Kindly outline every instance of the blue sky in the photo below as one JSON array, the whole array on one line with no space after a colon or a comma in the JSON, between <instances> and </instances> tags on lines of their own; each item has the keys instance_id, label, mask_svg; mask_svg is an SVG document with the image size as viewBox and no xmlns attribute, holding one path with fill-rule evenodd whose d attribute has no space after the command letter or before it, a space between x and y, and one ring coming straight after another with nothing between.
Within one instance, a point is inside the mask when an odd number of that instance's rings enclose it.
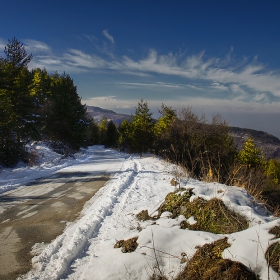
<instances>
[{"instance_id":1,"label":"blue sky","mask_svg":"<svg viewBox=\"0 0 280 280\"><path fill-rule=\"evenodd\" d=\"M233 1L175 1L154 0L74 1L54 0L42 1L23 1L15 0L1 3L0 20L0 50L4 49L8 39L15 37L24 44L28 53L32 53L34 57L29 67L45 68L50 72L65 72L71 76L84 103L110 109L120 113L133 113L138 101L142 98L147 101L152 112L156 114L162 103L171 106L175 109L190 106L199 114L204 113L208 116L219 113L232 125L263 130L280 137L280 54L280 1L237 0Z\"/></svg>"}]
</instances>

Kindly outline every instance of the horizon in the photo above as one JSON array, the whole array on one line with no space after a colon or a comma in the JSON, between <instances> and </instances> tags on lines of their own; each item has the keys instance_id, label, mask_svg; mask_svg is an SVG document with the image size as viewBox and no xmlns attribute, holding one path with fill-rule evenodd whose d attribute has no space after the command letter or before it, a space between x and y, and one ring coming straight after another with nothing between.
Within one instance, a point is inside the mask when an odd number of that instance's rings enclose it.
<instances>
[{"instance_id":1,"label":"horizon","mask_svg":"<svg viewBox=\"0 0 280 280\"><path fill-rule=\"evenodd\" d=\"M185 1L127 1L89 1L69 2L65 0L41 2L42 1L15 1L2 4L0 22L4 27L0 34L0 55L4 56L3 51L9 39L16 37L25 47L28 54L33 53L33 59L29 65L30 69L39 67L51 72L68 73L74 81L83 104L109 109L118 113L131 114L141 99L147 100L150 110L156 114L162 103L177 110L183 107L191 106L198 115L205 113L208 118L219 113L230 125L258 130L280 137L280 128L278 124L280 119L280 68L279 53L280 41L277 35L279 31L280 21L278 13L280 6L279 1L236 1L232 2L199 0L192 3Z\"/></svg>"}]
</instances>

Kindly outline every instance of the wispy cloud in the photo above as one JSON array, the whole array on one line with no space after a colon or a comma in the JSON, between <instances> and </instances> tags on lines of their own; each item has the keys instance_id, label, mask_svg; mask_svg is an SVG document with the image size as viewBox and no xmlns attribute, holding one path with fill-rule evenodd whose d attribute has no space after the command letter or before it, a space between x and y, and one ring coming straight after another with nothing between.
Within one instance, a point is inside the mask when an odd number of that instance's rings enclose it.
<instances>
[{"instance_id":1,"label":"wispy cloud","mask_svg":"<svg viewBox=\"0 0 280 280\"><path fill-rule=\"evenodd\" d=\"M183 60L179 60L177 56L172 54L164 55L158 55L155 50L151 50L146 58L138 61L135 61L130 58L126 57L123 58L123 65L130 70L144 72L168 75L171 76L178 76L194 81L199 80L205 82L205 88L214 88L218 90L230 92L233 91L236 93L238 89L242 88L243 94L245 89L248 94L253 95L264 93L269 93L269 100L273 100L273 98L280 98L280 85L278 81L280 77L279 73L267 70L265 66L257 61L255 58L251 61L245 63L243 59L241 63L233 61L228 55L225 59L213 58L204 59L204 53L187 57Z\"/></svg>"},{"instance_id":2,"label":"wispy cloud","mask_svg":"<svg viewBox=\"0 0 280 280\"><path fill-rule=\"evenodd\" d=\"M64 60L66 64L79 68L86 68L90 69L99 68L105 68L107 64L107 61L98 56L85 54L85 53L79 50L75 49L69 49L67 53L64 54Z\"/></svg>"},{"instance_id":3,"label":"wispy cloud","mask_svg":"<svg viewBox=\"0 0 280 280\"><path fill-rule=\"evenodd\" d=\"M140 88L138 87L150 88L159 89L157 88L176 89L182 89L187 87L187 85L181 84L166 83L162 82L148 83L143 83L137 82L139 83L133 82L119 82L114 84L127 88Z\"/></svg>"},{"instance_id":4,"label":"wispy cloud","mask_svg":"<svg viewBox=\"0 0 280 280\"><path fill-rule=\"evenodd\" d=\"M83 36L91 42L91 43L99 41L98 40L98 38L92 35L84 34Z\"/></svg>"},{"instance_id":5,"label":"wispy cloud","mask_svg":"<svg viewBox=\"0 0 280 280\"><path fill-rule=\"evenodd\" d=\"M26 50L31 53L35 54L42 53L49 53L51 52L51 48L46 44L43 42L35 40L28 39L24 39L26 40L23 40L24 45Z\"/></svg>"},{"instance_id":6,"label":"wispy cloud","mask_svg":"<svg viewBox=\"0 0 280 280\"><path fill-rule=\"evenodd\" d=\"M114 43L114 39L113 36L108 33L108 30L103 30L103 35L112 43Z\"/></svg>"},{"instance_id":7,"label":"wispy cloud","mask_svg":"<svg viewBox=\"0 0 280 280\"><path fill-rule=\"evenodd\" d=\"M226 56L221 58L215 57L207 57L204 51L194 55L187 55L187 51L175 53L160 54L154 49L149 50L146 56L140 59L135 59L133 53L129 56L114 56L110 51L106 42L101 51L93 53L89 53L78 49L71 48L59 54L55 54L51 47L43 42L29 39L24 41L27 50L33 53L34 57L30 65L32 67L46 67L48 71L66 71L70 73L101 71L105 74L114 72L125 75L138 75L136 83L119 83L119 86L134 88L141 88L148 87L153 90L168 88L187 90L192 93L199 91L204 91L206 96L238 101L263 103L276 102L280 102L280 73L276 71L271 71L255 57L252 59L244 58L237 60L233 54L234 51L232 47ZM109 34L107 30L103 30L103 35L113 44L114 38ZM167 78L171 81L174 76L180 83L170 83L166 82ZM0 47L6 45L3 39L0 39ZM89 40L95 41L95 37L84 36ZM151 82L147 82L147 79L141 81L141 78L149 78Z\"/></svg>"},{"instance_id":8,"label":"wispy cloud","mask_svg":"<svg viewBox=\"0 0 280 280\"><path fill-rule=\"evenodd\" d=\"M5 39L0 38L0 54L2 51L3 53L6 45L7 45L7 41L3 40Z\"/></svg>"}]
</instances>

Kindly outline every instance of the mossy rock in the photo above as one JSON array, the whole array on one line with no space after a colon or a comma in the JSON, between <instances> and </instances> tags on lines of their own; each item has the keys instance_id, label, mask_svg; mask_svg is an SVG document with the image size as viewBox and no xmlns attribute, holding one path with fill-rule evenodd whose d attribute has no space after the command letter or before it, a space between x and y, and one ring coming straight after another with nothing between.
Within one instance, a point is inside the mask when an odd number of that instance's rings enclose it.
<instances>
[{"instance_id":1,"label":"mossy rock","mask_svg":"<svg viewBox=\"0 0 280 280\"><path fill-rule=\"evenodd\" d=\"M227 238L223 238L212 243L206 244L197 250L193 257L189 261L184 269L176 278L176 280L192 279L193 280L207 280L211 279L216 280L232 279L249 280L256 280L257 278L255 274L247 267L243 264L239 262L235 262L231 260L222 258L222 252L231 245L227 242Z\"/></svg>"},{"instance_id":2,"label":"mossy rock","mask_svg":"<svg viewBox=\"0 0 280 280\"><path fill-rule=\"evenodd\" d=\"M114 248L123 248L120 250L124 253L130 253L135 251L138 246L138 245L137 241L138 237L134 237L127 240L121 240L117 241L117 242L114 246Z\"/></svg>"}]
</instances>

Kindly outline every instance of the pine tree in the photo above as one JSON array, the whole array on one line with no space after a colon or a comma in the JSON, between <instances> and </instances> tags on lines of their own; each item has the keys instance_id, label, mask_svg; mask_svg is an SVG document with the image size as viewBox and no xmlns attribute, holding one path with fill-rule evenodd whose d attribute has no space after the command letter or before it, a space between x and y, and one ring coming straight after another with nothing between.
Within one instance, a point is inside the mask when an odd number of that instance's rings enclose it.
<instances>
[{"instance_id":1,"label":"pine tree","mask_svg":"<svg viewBox=\"0 0 280 280\"><path fill-rule=\"evenodd\" d=\"M107 139L107 129L108 121L106 116L103 116L103 117L99 125L99 138L100 144L105 145L106 145Z\"/></svg>"},{"instance_id":2,"label":"pine tree","mask_svg":"<svg viewBox=\"0 0 280 280\"><path fill-rule=\"evenodd\" d=\"M239 153L238 156L241 163L247 165L250 169L251 167L253 168L257 166L262 163L263 163L263 158L261 150L257 147L255 143L253 138L249 137L244 144L243 148L242 149Z\"/></svg>"},{"instance_id":3,"label":"pine tree","mask_svg":"<svg viewBox=\"0 0 280 280\"><path fill-rule=\"evenodd\" d=\"M15 37L11 40L8 40L8 43L4 50L6 57L0 59L0 76L1 80L0 85L0 95L1 99L0 104L1 113L0 130L0 161L1 163L9 166L15 164L19 159L23 157L24 151L24 145L30 137L30 133L33 129L33 100L29 90L30 80L30 74L27 67L33 56L27 54L23 45Z\"/></svg>"},{"instance_id":4,"label":"pine tree","mask_svg":"<svg viewBox=\"0 0 280 280\"><path fill-rule=\"evenodd\" d=\"M176 111L171 108L173 107L169 107L163 104L162 103L161 110L159 110L159 112L161 115L155 125L155 135L159 136L161 133L167 129L176 117Z\"/></svg>"},{"instance_id":5,"label":"pine tree","mask_svg":"<svg viewBox=\"0 0 280 280\"><path fill-rule=\"evenodd\" d=\"M154 126L155 122L152 117L153 112L152 114L150 111L148 107L148 103L143 101L143 98L139 103L138 101L138 106L135 111L135 115L132 115L131 120L130 126L131 140L131 148L133 152L138 152L142 154L143 153L148 151L153 146L154 134Z\"/></svg>"},{"instance_id":6,"label":"pine tree","mask_svg":"<svg viewBox=\"0 0 280 280\"><path fill-rule=\"evenodd\" d=\"M46 133L51 139L56 140L64 141L74 149L78 149L86 144L86 138L87 128L90 123L90 120L87 114L85 105L81 105L81 98L78 96L76 87L69 75L63 74L62 76L57 73L51 76L51 90L50 103L46 115Z\"/></svg>"},{"instance_id":7,"label":"pine tree","mask_svg":"<svg viewBox=\"0 0 280 280\"><path fill-rule=\"evenodd\" d=\"M98 124L94 122L95 121L91 119L89 126L87 128L86 133L87 145L96 145L100 143L99 140L99 128ZM88 119L90 119L90 116L88 116Z\"/></svg>"},{"instance_id":8,"label":"pine tree","mask_svg":"<svg viewBox=\"0 0 280 280\"><path fill-rule=\"evenodd\" d=\"M118 131L116 126L112 120L110 120L107 124L107 128L106 141L105 145L109 147L116 147L117 145L119 136Z\"/></svg>"},{"instance_id":9,"label":"pine tree","mask_svg":"<svg viewBox=\"0 0 280 280\"><path fill-rule=\"evenodd\" d=\"M129 121L125 119L126 120L123 120L118 129L119 133L118 145L121 151L122 150L127 151L131 150L132 142L132 137L131 126Z\"/></svg>"},{"instance_id":10,"label":"pine tree","mask_svg":"<svg viewBox=\"0 0 280 280\"><path fill-rule=\"evenodd\" d=\"M50 76L45 69L42 70L39 68L33 69L31 73L32 77L30 88L30 93L33 98L34 112L33 116L34 118L34 129L33 138L39 139L44 138L45 129L46 125L46 115L48 114L48 110L50 110L51 86L51 80Z\"/></svg>"}]
</instances>

